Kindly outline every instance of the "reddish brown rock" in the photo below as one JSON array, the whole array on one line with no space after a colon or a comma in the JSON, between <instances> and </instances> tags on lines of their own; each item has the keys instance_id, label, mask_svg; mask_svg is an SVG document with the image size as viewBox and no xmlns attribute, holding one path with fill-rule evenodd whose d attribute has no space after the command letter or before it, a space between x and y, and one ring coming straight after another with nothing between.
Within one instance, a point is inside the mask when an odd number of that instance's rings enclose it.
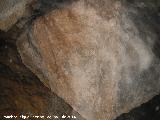
<instances>
[{"instance_id":1,"label":"reddish brown rock","mask_svg":"<svg viewBox=\"0 0 160 120\"><path fill-rule=\"evenodd\" d=\"M32 27L22 34L17 43L24 64L36 74L46 86L50 87L52 91L69 103L75 110L88 120L112 120L122 113L126 112L150 99L159 92L159 87L160 83L159 78L159 64L158 59L154 54L152 50L156 36L149 28L144 29L144 32L140 32L132 20L129 16L132 12L138 16L136 9L128 9L120 2L101 1L95 0L94 2L89 0L85 1L81 0L63 8L52 11L34 21ZM144 38L140 35L147 36ZM144 24L141 20L141 24L144 25Z\"/></svg>"}]
</instances>

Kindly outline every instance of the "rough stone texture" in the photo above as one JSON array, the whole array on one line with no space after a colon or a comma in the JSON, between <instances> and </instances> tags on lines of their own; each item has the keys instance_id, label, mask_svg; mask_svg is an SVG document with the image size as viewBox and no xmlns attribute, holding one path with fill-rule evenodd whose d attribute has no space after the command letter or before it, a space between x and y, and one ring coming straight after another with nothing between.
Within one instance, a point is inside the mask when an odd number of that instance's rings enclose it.
<instances>
[{"instance_id":1,"label":"rough stone texture","mask_svg":"<svg viewBox=\"0 0 160 120\"><path fill-rule=\"evenodd\" d=\"M12 35L4 32L0 32L0 81L0 119L3 120L7 120L2 116L12 115L17 116L19 117L15 120L22 120L22 118L20 119L19 116L22 115L28 115L30 116L29 120L41 120L43 119L36 119L31 116L35 116L40 115L45 116L44 120L48 120L46 117L48 116L52 116L52 120L54 115L58 116L60 118L57 120L66 120L66 119L61 119L62 115L74 115L78 118L75 120L83 120L83 118L68 105L64 100L60 98L55 94L50 91L51 90L46 87L45 87L33 73L23 65L19 55L17 51L16 45L14 44L16 40L11 38L10 37L17 34L18 30L17 29L13 30L12 29ZM67 120L71 120L72 119L68 119Z\"/></svg>"},{"instance_id":2,"label":"rough stone texture","mask_svg":"<svg viewBox=\"0 0 160 120\"><path fill-rule=\"evenodd\" d=\"M69 103L75 110L88 120L112 120L122 113L127 112L133 108L149 100L160 91L159 84L160 86L159 59L155 54L153 49L156 41L158 38L151 28L141 18L137 9L139 7L144 7L143 4L138 4L138 7L126 7L124 3L119 1L101 0L85 0L87 1L79 0L63 8L52 11L34 21L32 26L21 35L17 44L24 64L36 74L46 86L50 87L52 91Z\"/></svg>"},{"instance_id":3,"label":"rough stone texture","mask_svg":"<svg viewBox=\"0 0 160 120\"><path fill-rule=\"evenodd\" d=\"M14 25L21 17L25 16L26 13L27 15L26 9L26 5L30 3L30 2L34 0L0 0L0 30L2 30L6 31Z\"/></svg>"}]
</instances>

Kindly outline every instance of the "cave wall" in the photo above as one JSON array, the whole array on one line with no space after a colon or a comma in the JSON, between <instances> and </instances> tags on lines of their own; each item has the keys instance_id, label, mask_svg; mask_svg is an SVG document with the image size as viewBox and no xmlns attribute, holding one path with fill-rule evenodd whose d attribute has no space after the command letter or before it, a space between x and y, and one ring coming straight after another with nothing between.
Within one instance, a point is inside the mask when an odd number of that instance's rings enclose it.
<instances>
[{"instance_id":1,"label":"cave wall","mask_svg":"<svg viewBox=\"0 0 160 120\"><path fill-rule=\"evenodd\" d=\"M20 29L20 32L14 31L19 34L13 34L13 38L17 40L17 46L23 63L35 74L36 74L43 84L49 88L60 97L64 99L68 103L87 120L95 120L99 119L104 120L111 120L123 113L127 112L145 102L146 102L159 93L159 49L159 2L155 0L155 1L118 0L117 1L91 0L84 1L82 0L71 0L57 1L51 0L47 1L41 0L27 3L22 8L28 11L27 14L16 15L16 20L10 21L9 17L0 21L5 26L5 21L9 21L6 27L0 27L1 30L8 30L13 24ZM7 12L2 12L1 15L6 16L3 14ZM15 9L15 13L18 14L18 13Z\"/></svg>"}]
</instances>

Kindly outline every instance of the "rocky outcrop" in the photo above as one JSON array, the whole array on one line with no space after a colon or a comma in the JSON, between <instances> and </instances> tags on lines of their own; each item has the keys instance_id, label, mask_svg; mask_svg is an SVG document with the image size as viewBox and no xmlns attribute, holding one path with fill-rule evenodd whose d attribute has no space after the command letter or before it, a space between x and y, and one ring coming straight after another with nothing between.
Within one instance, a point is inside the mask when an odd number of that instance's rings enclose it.
<instances>
[{"instance_id":1,"label":"rocky outcrop","mask_svg":"<svg viewBox=\"0 0 160 120\"><path fill-rule=\"evenodd\" d=\"M133 108L149 100L160 91L159 84L160 86L159 59L153 51L155 43L158 38L149 25L147 25L141 18L137 8L144 7L145 4L138 5L135 7L131 6L126 8L125 3L120 1L102 0L85 0L87 1L80 0L59 9L54 10L35 20L30 28L25 31L20 37L17 43L20 54L25 65L35 73L45 85L49 87L55 93L67 102L79 113L88 120L112 120L122 113L127 112ZM143 32L141 30L143 26Z\"/></svg>"}]
</instances>

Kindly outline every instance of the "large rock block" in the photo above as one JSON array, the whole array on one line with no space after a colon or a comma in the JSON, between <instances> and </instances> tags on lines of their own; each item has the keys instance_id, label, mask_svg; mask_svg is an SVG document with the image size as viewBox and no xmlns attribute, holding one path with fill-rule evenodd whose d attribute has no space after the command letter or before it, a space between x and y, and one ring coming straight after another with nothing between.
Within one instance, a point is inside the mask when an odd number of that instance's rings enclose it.
<instances>
[{"instance_id":1,"label":"large rock block","mask_svg":"<svg viewBox=\"0 0 160 120\"><path fill-rule=\"evenodd\" d=\"M139 31L132 19L132 14L139 15L135 9L129 9L126 7L119 1L101 0L103 1L95 0L91 0L85 1L81 0L73 3L63 8L52 11L34 21L32 27L22 34L17 43L24 64L30 68L41 80L45 85L51 88L51 90L66 101L87 120L112 120L122 113L127 112L131 109L145 102L150 99L155 95L159 93L160 87L159 62L152 49L157 36L148 28L143 28L143 31ZM145 26L144 22L140 21L141 26Z\"/></svg>"}]
</instances>

